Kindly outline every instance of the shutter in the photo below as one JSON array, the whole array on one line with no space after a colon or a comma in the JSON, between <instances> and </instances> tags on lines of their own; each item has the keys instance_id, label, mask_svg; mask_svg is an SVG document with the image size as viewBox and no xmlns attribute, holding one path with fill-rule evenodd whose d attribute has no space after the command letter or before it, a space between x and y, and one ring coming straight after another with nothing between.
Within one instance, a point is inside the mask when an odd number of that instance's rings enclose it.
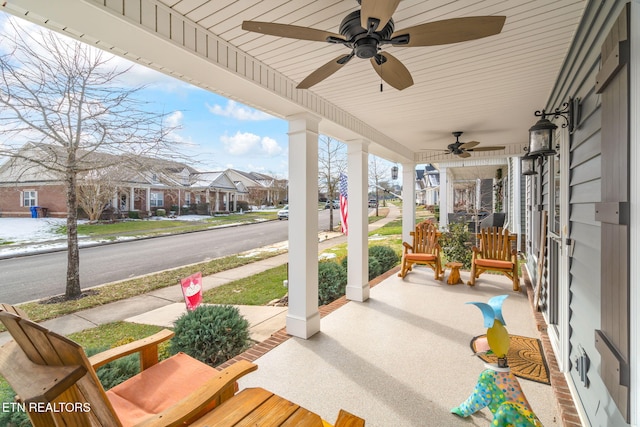
<instances>
[{"instance_id":1,"label":"shutter","mask_svg":"<svg viewBox=\"0 0 640 427\"><path fill-rule=\"evenodd\" d=\"M595 346L601 357L600 376L623 417L630 422L629 393L630 378L629 367L630 344L629 265L629 157L630 140L629 127L629 3L613 25L601 49L601 68L597 75L596 91L602 95L601 202L595 205L595 219L601 222L601 329L595 331Z\"/></svg>"}]
</instances>

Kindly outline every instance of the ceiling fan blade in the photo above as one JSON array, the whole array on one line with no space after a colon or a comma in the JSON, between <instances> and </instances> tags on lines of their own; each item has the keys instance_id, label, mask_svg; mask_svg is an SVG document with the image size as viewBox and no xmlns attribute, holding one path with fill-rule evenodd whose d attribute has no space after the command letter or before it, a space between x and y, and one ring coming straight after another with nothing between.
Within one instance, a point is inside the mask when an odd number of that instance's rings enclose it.
<instances>
[{"instance_id":1,"label":"ceiling fan blade","mask_svg":"<svg viewBox=\"0 0 640 427\"><path fill-rule=\"evenodd\" d=\"M301 82L297 86L298 89L307 89L329 77L341 68L355 55L352 53L347 55L341 55L317 69L309 75Z\"/></svg>"},{"instance_id":2,"label":"ceiling fan blade","mask_svg":"<svg viewBox=\"0 0 640 427\"><path fill-rule=\"evenodd\" d=\"M457 153L458 157L465 158L471 157L471 154L466 151L462 151L462 152L458 154Z\"/></svg>"},{"instance_id":3,"label":"ceiling fan blade","mask_svg":"<svg viewBox=\"0 0 640 427\"><path fill-rule=\"evenodd\" d=\"M397 8L400 0L361 0L361 24L362 28L366 29L370 32L373 32L384 27L388 22ZM370 21L371 17L375 20Z\"/></svg>"},{"instance_id":4,"label":"ceiling fan blade","mask_svg":"<svg viewBox=\"0 0 640 427\"><path fill-rule=\"evenodd\" d=\"M397 31L392 34L392 38L402 35L409 34L409 42L403 46L430 46L448 44L478 39L497 34L501 32L506 18L506 16L476 16L472 17L455 18L427 23Z\"/></svg>"},{"instance_id":5,"label":"ceiling fan blade","mask_svg":"<svg viewBox=\"0 0 640 427\"><path fill-rule=\"evenodd\" d=\"M480 144L480 142L476 141L471 141L461 144L459 148L464 149L469 149L474 147Z\"/></svg>"},{"instance_id":6,"label":"ceiling fan blade","mask_svg":"<svg viewBox=\"0 0 640 427\"><path fill-rule=\"evenodd\" d=\"M306 27L292 25L254 21L243 21L242 26L242 30L281 37L297 39L301 40L318 41L325 42L329 38L337 38L345 41L344 36L334 33Z\"/></svg>"},{"instance_id":7,"label":"ceiling fan blade","mask_svg":"<svg viewBox=\"0 0 640 427\"><path fill-rule=\"evenodd\" d=\"M407 68L396 58L387 52L380 52L377 56L370 59L372 66L381 78L383 80L388 84L398 90L402 90L413 85L413 80L411 75ZM382 57L382 61L379 61L380 57Z\"/></svg>"},{"instance_id":8,"label":"ceiling fan blade","mask_svg":"<svg viewBox=\"0 0 640 427\"><path fill-rule=\"evenodd\" d=\"M496 151L505 149L505 146L486 146L484 147L478 147L469 149L466 151Z\"/></svg>"}]
</instances>

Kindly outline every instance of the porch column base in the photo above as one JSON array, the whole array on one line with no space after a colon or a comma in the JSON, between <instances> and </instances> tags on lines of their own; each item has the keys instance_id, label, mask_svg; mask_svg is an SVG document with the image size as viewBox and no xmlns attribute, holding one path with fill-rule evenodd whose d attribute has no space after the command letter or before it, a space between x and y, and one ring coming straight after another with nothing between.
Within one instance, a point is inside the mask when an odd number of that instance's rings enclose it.
<instances>
[{"instance_id":1,"label":"porch column base","mask_svg":"<svg viewBox=\"0 0 640 427\"><path fill-rule=\"evenodd\" d=\"M309 317L305 319L288 313L286 320L286 329L288 334L303 339L307 339L320 331L320 313L317 311Z\"/></svg>"},{"instance_id":2,"label":"porch column base","mask_svg":"<svg viewBox=\"0 0 640 427\"><path fill-rule=\"evenodd\" d=\"M370 293L370 287L368 283L365 283L363 286L347 285L346 290L346 299L353 301L363 302L369 299Z\"/></svg>"}]
</instances>

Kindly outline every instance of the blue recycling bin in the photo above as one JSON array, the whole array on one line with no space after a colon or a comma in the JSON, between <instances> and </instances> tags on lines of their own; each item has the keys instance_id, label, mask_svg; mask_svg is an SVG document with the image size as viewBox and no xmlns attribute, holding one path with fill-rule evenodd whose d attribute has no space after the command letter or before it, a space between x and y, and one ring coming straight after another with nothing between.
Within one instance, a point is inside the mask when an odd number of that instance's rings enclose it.
<instances>
[{"instance_id":1,"label":"blue recycling bin","mask_svg":"<svg viewBox=\"0 0 640 427\"><path fill-rule=\"evenodd\" d=\"M32 206L30 207L31 213L31 217L33 218L37 218L38 216L38 206Z\"/></svg>"}]
</instances>

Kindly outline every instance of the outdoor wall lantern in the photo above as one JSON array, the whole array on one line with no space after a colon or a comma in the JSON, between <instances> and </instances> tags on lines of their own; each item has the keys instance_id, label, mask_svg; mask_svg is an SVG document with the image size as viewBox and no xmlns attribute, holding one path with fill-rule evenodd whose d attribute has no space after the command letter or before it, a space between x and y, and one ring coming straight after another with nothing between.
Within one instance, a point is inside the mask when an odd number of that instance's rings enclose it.
<instances>
[{"instance_id":1,"label":"outdoor wall lantern","mask_svg":"<svg viewBox=\"0 0 640 427\"><path fill-rule=\"evenodd\" d=\"M522 175L537 175L536 166L536 162L540 157L527 153L521 157L521 165Z\"/></svg>"},{"instance_id":2,"label":"outdoor wall lantern","mask_svg":"<svg viewBox=\"0 0 640 427\"><path fill-rule=\"evenodd\" d=\"M528 156L550 156L556 154L555 146L553 140L554 131L559 127L552 122L546 117L552 117L554 119L560 116L566 121L561 128L567 128L571 134L574 130L575 116L576 109L574 103L579 105L579 99L576 103L572 97L569 101L564 103L561 107L557 108L552 112L548 113L544 110L538 110L533 114L541 119L529 129L529 137Z\"/></svg>"},{"instance_id":3,"label":"outdoor wall lantern","mask_svg":"<svg viewBox=\"0 0 640 427\"><path fill-rule=\"evenodd\" d=\"M394 165L394 166L391 167L391 176L392 180L396 180L398 177L398 167Z\"/></svg>"}]
</instances>

